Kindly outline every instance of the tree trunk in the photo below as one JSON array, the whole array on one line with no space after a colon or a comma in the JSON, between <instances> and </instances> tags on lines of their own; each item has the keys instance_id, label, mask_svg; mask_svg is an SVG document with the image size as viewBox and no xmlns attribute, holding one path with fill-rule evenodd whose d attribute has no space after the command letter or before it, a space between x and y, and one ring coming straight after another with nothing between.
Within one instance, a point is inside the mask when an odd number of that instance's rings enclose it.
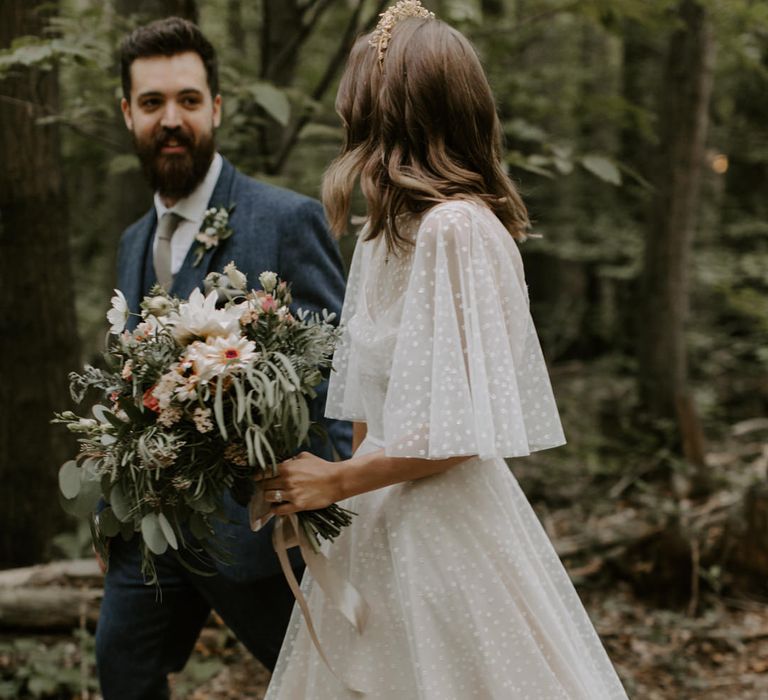
<instances>
[{"instance_id":1,"label":"tree trunk","mask_svg":"<svg viewBox=\"0 0 768 700\"><path fill-rule=\"evenodd\" d=\"M683 0L677 7L681 27L671 35L663 76L659 108L660 142L655 162L653 183L656 189L652 202L641 281L640 317L638 347L640 370L639 380L641 400L653 416L671 420L676 425L682 452L691 463L704 466L703 439L695 409L687 387L688 376L685 334L689 297L688 273L693 235L696 226L701 170L705 157L704 153L713 76L714 47L706 10L696 0Z\"/></svg>"},{"instance_id":2,"label":"tree trunk","mask_svg":"<svg viewBox=\"0 0 768 700\"><path fill-rule=\"evenodd\" d=\"M245 29L243 23L243 16L241 0L228 0L226 12L226 24L232 48L241 56L246 55L246 38Z\"/></svg>"},{"instance_id":3,"label":"tree trunk","mask_svg":"<svg viewBox=\"0 0 768 700\"><path fill-rule=\"evenodd\" d=\"M67 227L66 202L62 194L59 130L55 125L37 126L34 120L40 105L58 107L58 77L56 71L43 72L19 66L0 85L0 210L0 485L0 568L37 562L44 556L49 540L66 519L58 504L57 472L59 464L75 451L66 431L50 424L53 411L65 409L69 403L67 374L78 365L79 356ZM15 37L41 34L55 5L47 0L4 0L0 5L0 49L8 46Z\"/></svg>"},{"instance_id":4,"label":"tree trunk","mask_svg":"<svg viewBox=\"0 0 768 700\"><path fill-rule=\"evenodd\" d=\"M495 20L503 18L506 12L506 6L504 0L481 0L480 6L483 18L487 20L491 19Z\"/></svg>"},{"instance_id":5,"label":"tree trunk","mask_svg":"<svg viewBox=\"0 0 768 700\"><path fill-rule=\"evenodd\" d=\"M303 13L300 4L297 0L264 0L263 6L261 75L264 79L281 86L290 85L293 81L298 58L298 52L286 50L300 31L302 26Z\"/></svg>"}]
</instances>

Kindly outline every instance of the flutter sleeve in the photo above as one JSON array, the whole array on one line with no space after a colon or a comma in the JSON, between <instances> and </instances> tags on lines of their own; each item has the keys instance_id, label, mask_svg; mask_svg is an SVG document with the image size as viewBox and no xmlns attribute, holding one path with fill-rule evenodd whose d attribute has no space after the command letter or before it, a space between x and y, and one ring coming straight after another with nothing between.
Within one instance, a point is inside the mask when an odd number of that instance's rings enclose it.
<instances>
[{"instance_id":1,"label":"flutter sleeve","mask_svg":"<svg viewBox=\"0 0 768 700\"><path fill-rule=\"evenodd\" d=\"M384 442L387 455L435 459L474 454L480 458L521 456L565 442L546 367L530 313L520 254L515 242L495 216L483 206L469 202L449 202L433 208L422 220L415 242L414 258L396 344L384 410Z\"/></svg>"},{"instance_id":2,"label":"flutter sleeve","mask_svg":"<svg viewBox=\"0 0 768 700\"><path fill-rule=\"evenodd\" d=\"M363 292L364 269L368 252L362 240L365 229L363 229L355 247L348 276L340 322L342 334L334 353L333 366L329 381L325 412L325 417L353 421L365 421L365 414L359 388L359 371L358 360L352 346L349 324L359 310L360 296Z\"/></svg>"}]
</instances>

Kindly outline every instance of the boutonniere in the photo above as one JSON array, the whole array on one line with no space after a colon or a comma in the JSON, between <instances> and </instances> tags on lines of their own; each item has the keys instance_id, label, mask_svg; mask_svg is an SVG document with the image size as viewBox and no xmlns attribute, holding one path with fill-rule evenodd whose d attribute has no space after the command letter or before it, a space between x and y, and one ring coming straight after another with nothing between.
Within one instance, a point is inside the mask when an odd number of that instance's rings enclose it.
<instances>
[{"instance_id":1,"label":"boutonniere","mask_svg":"<svg viewBox=\"0 0 768 700\"><path fill-rule=\"evenodd\" d=\"M193 265L196 267L201 261L206 252L212 248L217 247L221 241L225 240L231 236L234 232L229 225L229 219L232 213L235 209L235 205L233 204L229 207L210 208L206 210L200 229L195 238L198 244L195 249Z\"/></svg>"}]
</instances>

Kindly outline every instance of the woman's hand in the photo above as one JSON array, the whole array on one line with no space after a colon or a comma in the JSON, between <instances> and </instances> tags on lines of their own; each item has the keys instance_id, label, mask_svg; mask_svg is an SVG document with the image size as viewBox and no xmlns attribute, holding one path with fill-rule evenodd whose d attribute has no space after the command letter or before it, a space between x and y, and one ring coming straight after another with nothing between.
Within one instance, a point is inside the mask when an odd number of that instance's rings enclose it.
<instances>
[{"instance_id":1,"label":"woman's hand","mask_svg":"<svg viewBox=\"0 0 768 700\"><path fill-rule=\"evenodd\" d=\"M308 452L303 452L278 465L278 476L268 478L256 477L264 490L264 499L273 504L270 511L273 515L284 515L301 511L321 509L343 499L339 476L339 463L326 461Z\"/></svg>"}]
</instances>

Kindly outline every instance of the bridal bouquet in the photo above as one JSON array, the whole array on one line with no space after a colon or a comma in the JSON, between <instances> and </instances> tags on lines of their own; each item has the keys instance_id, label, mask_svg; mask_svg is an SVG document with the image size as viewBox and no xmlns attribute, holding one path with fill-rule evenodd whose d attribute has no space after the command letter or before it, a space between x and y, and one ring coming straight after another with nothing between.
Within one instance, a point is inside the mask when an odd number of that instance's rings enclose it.
<instances>
[{"instance_id":1,"label":"bridal bouquet","mask_svg":"<svg viewBox=\"0 0 768 700\"><path fill-rule=\"evenodd\" d=\"M92 408L92 418L66 411L55 418L81 437L78 456L61 467L58 479L66 510L90 518L96 546L104 551L105 539L121 533L127 538L139 532L142 539L142 571L148 579L155 580L154 556L183 547L190 532L210 556L227 556L213 538L212 518L222 517L222 496L260 471L274 474L278 463L294 454L307 439L312 427L308 405L330 364L339 332L332 324L333 314L292 313L290 287L270 271L260 274L261 291L248 290L246 277L230 262L223 274L213 273L206 278L208 295L196 289L187 301L172 298L158 286L141 303L140 324L131 332L124 330L129 314L124 296L117 290L107 317L111 324L104 368L87 366L83 372L70 374L72 396L78 404L92 388L106 400ZM351 513L334 504L322 510L299 513L300 525L314 547L319 547L319 538L332 539L350 522ZM228 299L222 309L216 306L220 298ZM101 498L107 505L96 515Z\"/></svg>"}]
</instances>

